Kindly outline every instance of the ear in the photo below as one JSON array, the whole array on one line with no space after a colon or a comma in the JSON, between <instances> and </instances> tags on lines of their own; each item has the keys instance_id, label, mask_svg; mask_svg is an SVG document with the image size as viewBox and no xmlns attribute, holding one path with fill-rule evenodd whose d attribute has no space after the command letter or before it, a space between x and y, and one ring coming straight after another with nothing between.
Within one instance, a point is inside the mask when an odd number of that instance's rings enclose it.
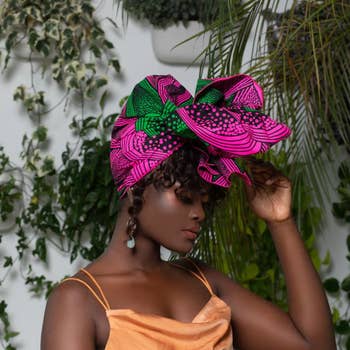
<instances>
[{"instance_id":1,"label":"ear","mask_svg":"<svg viewBox=\"0 0 350 350\"><path fill-rule=\"evenodd\" d=\"M133 187L132 187L128 189L127 192L127 196L130 203L133 203Z\"/></svg>"}]
</instances>

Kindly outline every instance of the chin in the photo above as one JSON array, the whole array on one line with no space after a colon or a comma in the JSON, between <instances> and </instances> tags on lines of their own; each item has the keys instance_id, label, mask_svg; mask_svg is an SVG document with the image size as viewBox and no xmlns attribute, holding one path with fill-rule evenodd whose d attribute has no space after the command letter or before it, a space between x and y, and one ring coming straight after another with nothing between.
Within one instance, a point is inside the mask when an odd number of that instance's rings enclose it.
<instances>
[{"instance_id":1,"label":"chin","mask_svg":"<svg viewBox=\"0 0 350 350\"><path fill-rule=\"evenodd\" d=\"M194 245L193 243L188 245L186 246L188 247L184 246L180 248L181 247L174 247L171 249L172 251L177 253L181 255L190 253L193 249Z\"/></svg>"}]
</instances>

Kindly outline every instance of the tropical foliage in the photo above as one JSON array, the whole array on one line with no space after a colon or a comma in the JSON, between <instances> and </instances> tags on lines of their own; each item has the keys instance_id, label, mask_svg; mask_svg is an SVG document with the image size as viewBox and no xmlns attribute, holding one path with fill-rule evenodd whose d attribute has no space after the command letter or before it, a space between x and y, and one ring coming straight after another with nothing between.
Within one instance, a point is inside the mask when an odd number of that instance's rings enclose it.
<instances>
[{"instance_id":1,"label":"tropical foliage","mask_svg":"<svg viewBox=\"0 0 350 350\"><path fill-rule=\"evenodd\" d=\"M211 77L234 74L241 72L252 75L263 86L265 94L265 111L275 118L285 122L293 129L293 135L275 152L270 152L265 157L284 170L294 185L293 209L300 231L316 268L320 268L320 263L330 264L329 253L321 260L314 246L315 237L320 220L322 204L327 198L327 190L330 184L324 165L340 152L337 145L349 145L350 73L349 57L350 53L350 4L345 1L293 1L288 11L279 12L284 2L276 0L240 2L229 0L222 5L225 10L220 9L218 18L207 30L212 32L210 43L205 53L209 66L202 65L201 74ZM220 269L229 273L244 285L286 308L285 290L281 273L278 266L269 234L262 223L251 217L245 204L243 193L239 186L232 188L232 196L216 214L212 226L208 227L206 236L195 255L202 256ZM338 308L333 308L333 316L336 328L343 335L348 334L349 321L347 316L340 318ZM335 212L344 213L347 201L335 208ZM338 342L340 347L344 341L340 335ZM312 203L318 203L319 209Z\"/></svg>"},{"instance_id":2,"label":"tropical foliage","mask_svg":"<svg viewBox=\"0 0 350 350\"><path fill-rule=\"evenodd\" d=\"M232 11L220 11L220 17L211 28L213 32L210 45L207 50L209 65L208 76L215 76L233 74L241 70L244 54L248 54L251 60L242 70L256 78L264 87L266 102L266 110L291 126L293 133L287 153L288 159L305 163L305 171L309 181L315 189L319 200L327 182L323 169L324 155L329 160L335 151L330 145L345 144L349 146L350 139L349 120L350 96L348 92L350 69L349 61L350 49L349 31L350 25L350 4L345 1L294 1L290 10L277 14L276 9L282 1L273 0L265 1L247 1L242 5L232 0L225 5ZM252 51L248 51L248 39L253 37Z\"/></svg>"},{"instance_id":3,"label":"tropical foliage","mask_svg":"<svg viewBox=\"0 0 350 350\"><path fill-rule=\"evenodd\" d=\"M0 148L0 211L2 221L10 220L15 215L14 228L17 237L16 256L5 255L2 265L6 271L0 282L4 286L9 272L20 265L24 257L46 264L49 252L49 245L53 245L68 255L71 262L79 256L92 260L102 252L109 240L117 211L117 202L108 165L108 142L111 125L116 115L105 116L104 107L108 98L106 73L110 75L120 70L113 43L107 38L100 21L96 19L94 8L88 0L23 1L4 0L0 6L0 41L5 45L1 50L3 71L9 70L18 53L26 52L26 62L31 68L31 79L39 74L57 81L64 94L58 103L49 102L46 93L38 89L34 79L17 87L13 95L36 125L33 135L23 135L21 158L23 164L16 165L7 157L4 147ZM294 136L279 149L264 155L287 173L294 183L293 210L306 245L316 267L330 263L330 255L320 258L313 244L322 212L314 203L314 188L317 183L319 195L326 186L320 155L330 155L330 144L348 143L348 133L349 85L349 47L348 36L349 4L332 1L294 3L291 10L281 14L275 13L279 1L219 1L218 18L207 26L212 33L210 45L205 53L209 62L207 75L214 76L233 74L244 69L260 81L266 92L266 109L274 118L278 116L294 128ZM236 182L226 202L216 212L194 254L229 274L249 288L286 309L286 293L284 280L272 242L264 222L255 219L248 211L241 184ZM45 150L51 134L45 124L45 117L68 101L75 101L70 127L76 138L76 144L66 144L59 166ZM31 295L47 295L57 281L49 281L44 275L36 276L30 263L25 274L25 282ZM14 349L13 339L18 333L11 327L5 300L0 300L0 319L3 325L2 346L9 350ZM255 38L250 65L241 68L249 36L252 32ZM100 108L96 116L89 113L87 107L88 100ZM346 318L333 313L334 318L342 331ZM343 210L346 200L338 209L338 214ZM110 17L107 23L117 26ZM168 15L176 11L167 9ZM267 41L263 34L267 30Z\"/></svg>"}]
</instances>

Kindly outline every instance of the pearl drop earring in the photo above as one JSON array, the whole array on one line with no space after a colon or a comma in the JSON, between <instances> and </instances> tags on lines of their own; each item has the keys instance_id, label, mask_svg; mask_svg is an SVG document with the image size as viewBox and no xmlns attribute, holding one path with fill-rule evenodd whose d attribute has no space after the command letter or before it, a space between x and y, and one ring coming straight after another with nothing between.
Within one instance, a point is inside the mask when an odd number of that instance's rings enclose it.
<instances>
[{"instance_id":1,"label":"pearl drop earring","mask_svg":"<svg viewBox=\"0 0 350 350\"><path fill-rule=\"evenodd\" d=\"M135 219L136 218L129 218L127 226L128 227L132 226L131 227L131 231L129 235L129 239L128 239L126 244L129 249L133 249L135 247L136 243L136 241L134 235L136 232L137 227L137 223Z\"/></svg>"}]
</instances>

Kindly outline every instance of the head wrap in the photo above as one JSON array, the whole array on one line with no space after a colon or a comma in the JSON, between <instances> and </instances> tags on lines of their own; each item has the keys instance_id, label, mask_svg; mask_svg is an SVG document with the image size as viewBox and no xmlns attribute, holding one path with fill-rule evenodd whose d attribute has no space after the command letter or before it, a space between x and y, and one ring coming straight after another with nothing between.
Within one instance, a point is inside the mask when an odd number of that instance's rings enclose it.
<instances>
[{"instance_id":1,"label":"head wrap","mask_svg":"<svg viewBox=\"0 0 350 350\"><path fill-rule=\"evenodd\" d=\"M251 182L246 172L240 168L235 159L240 157L267 151L270 146L289 136L291 132L287 126L277 122L259 111L263 105L263 90L250 76L240 74L222 78L200 79L197 84L196 93L194 97L171 75L154 75L148 76L135 86L114 125L112 133L110 157L112 175L120 195L124 195L126 191L186 143L195 139L202 147L196 147L200 153L200 159L197 169L200 176L206 181L222 187L229 187L231 183L229 177L233 172L250 185Z\"/></svg>"}]
</instances>

